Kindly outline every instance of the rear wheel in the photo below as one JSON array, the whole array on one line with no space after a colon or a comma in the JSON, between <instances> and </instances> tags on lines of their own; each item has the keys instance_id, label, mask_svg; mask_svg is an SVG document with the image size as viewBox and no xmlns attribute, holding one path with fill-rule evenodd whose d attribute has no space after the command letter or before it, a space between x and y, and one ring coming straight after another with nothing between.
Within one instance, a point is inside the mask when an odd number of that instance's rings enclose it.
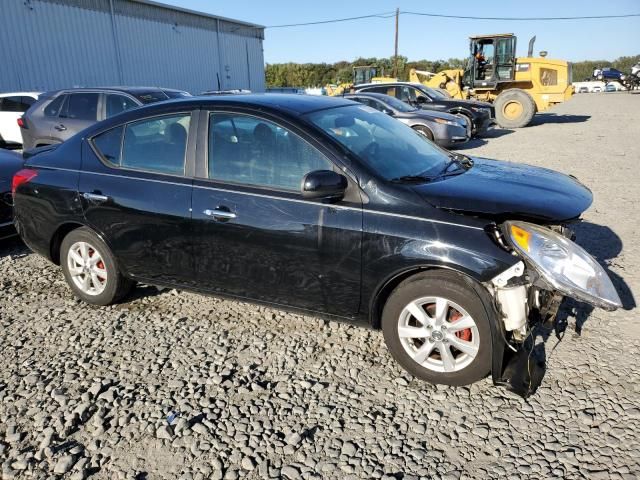
<instances>
[{"instance_id":1,"label":"rear wheel","mask_svg":"<svg viewBox=\"0 0 640 480\"><path fill-rule=\"evenodd\" d=\"M423 135L428 139L432 141L434 141L434 136L430 129L429 130L426 126L420 125L416 125L412 127L415 131Z\"/></svg>"},{"instance_id":2,"label":"rear wheel","mask_svg":"<svg viewBox=\"0 0 640 480\"><path fill-rule=\"evenodd\" d=\"M486 311L479 296L464 277L453 272L437 271L420 273L404 281L393 291L383 309L382 326L386 344L396 361L411 374L430 383L453 385L466 385L482 379L489 373L491 361L491 331Z\"/></svg>"},{"instance_id":3,"label":"rear wheel","mask_svg":"<svg viewBox=\"0 0 640 480\"><path fill-rule=\"evenodd\" d=\"M504 128L520 128L528 125L531 121L536 111L536 106L532 97L525 91L518 89L509 89L500 93L495 101L496 118L500 126Z\"/></svg>"},{"instance_id":4,"label":"rear wheel","mask_svg":"<svg viewBox=\"0 0 640 480\"><path fill-rule=\"evenodd\" d=\"M121 274L116 260L107 245L89 228L83 227L72 231L63 239L60 252L60 261L66 281L76 296L88 303L102 306L115 303L126 295L134 287L134 282L126 278Z\"/></svg>"}]
</instances>

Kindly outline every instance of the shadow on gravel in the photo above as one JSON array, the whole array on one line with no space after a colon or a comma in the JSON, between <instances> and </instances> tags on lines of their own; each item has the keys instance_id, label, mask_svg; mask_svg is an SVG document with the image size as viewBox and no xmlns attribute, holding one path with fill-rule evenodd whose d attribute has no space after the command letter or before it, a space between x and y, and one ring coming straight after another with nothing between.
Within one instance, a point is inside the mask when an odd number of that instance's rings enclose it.
<instances>
[{"instance_id":1,"label":"shadow on gravel","mask_svg":"<svg viewBox=\"0 0 640 480\"><path fill-rule=\"evenodd\" d=\"M476 137L471 139L466 143L456 147L455 150L463 150L467 149L476 148L487 144L489 140L501 137L510 134L514 132L514 130L501 128L497 127L488 131L481 136L483 137Z\"/></svg>"},{"instance_id":2,"label":"shadow on gravel","mask_svg":"<svg viewBox=\"0 0 640 480\"><path fill-rule=\"evenodd\" d=\"M16 236L6 239L0 241L0 259L8 256L16 257L24 256L30 253L29 248L22 242L20 238Z\"/></svg>"},{"instance_id":3,"label":"shadow on gravel","mask_svg":"<svg viewBox=\"0 0 640 480\"><path fill-rule=\"evenodd\" d=\"M543 113L534 115L533 119L529 125L529 127L534 126L545 124L557 124L576 123L580 123L585 122L592 117L589 115L577 115L567 114L561 115L554 113Z\"/></svg>"}]
</instances>

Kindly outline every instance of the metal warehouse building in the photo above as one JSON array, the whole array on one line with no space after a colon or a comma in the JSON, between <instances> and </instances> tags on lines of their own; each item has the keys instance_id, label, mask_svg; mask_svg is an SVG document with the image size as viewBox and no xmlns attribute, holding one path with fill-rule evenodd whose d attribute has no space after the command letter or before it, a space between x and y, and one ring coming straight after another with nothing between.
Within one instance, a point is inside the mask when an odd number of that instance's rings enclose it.
<instances>
[{"instance_id":1,"label":"metal warehouse building","mask_svg":"<svg viewBox=\"0 0 640 480\"><path fill-rule=\"evenodd\" d=\"M159 86L186 90L195 94L208 90L244 88L264 92L264 68L263 51L264 27L248 23L174 7L146 0L0 0L0 91L42 91L80 86Z\"/></svg>"}]
</instances>

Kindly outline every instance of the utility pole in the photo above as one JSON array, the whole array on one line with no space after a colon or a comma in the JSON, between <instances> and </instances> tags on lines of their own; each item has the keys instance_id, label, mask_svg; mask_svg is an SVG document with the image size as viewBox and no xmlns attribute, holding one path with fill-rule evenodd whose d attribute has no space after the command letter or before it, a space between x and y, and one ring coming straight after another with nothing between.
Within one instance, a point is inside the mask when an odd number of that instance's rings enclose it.
<instances>
[{"instance_id":1,"label":"utility pole","mask_svg":"<svg viewBox=\"0 0 640 480\"><path fill-rule=\"evenodd\" d=\"M395 37L394 60L393 75L396 79L398 76L397 62L398 60L398 41L399 19L399 8L396 9L395 22Z\"/></svg>"}]
</instances>

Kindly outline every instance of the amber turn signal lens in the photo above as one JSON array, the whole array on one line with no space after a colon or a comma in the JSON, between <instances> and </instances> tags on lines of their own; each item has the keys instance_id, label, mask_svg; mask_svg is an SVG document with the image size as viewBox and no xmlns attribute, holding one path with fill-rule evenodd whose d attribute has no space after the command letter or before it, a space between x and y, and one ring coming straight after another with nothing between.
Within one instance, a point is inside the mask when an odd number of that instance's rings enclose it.
<instances>
[{"instance_id":1,"label":"amber turn signal lens","mask_svg":"<svg viewBox=\"0 0 640 480\"><path fill-rule=\"evenodd\" d=\"M510 226L513 241L519 245L523 250L528 252L530 251L529 244L531 234L525 230L515 225Z\"/></svg>"}]
</instances>

